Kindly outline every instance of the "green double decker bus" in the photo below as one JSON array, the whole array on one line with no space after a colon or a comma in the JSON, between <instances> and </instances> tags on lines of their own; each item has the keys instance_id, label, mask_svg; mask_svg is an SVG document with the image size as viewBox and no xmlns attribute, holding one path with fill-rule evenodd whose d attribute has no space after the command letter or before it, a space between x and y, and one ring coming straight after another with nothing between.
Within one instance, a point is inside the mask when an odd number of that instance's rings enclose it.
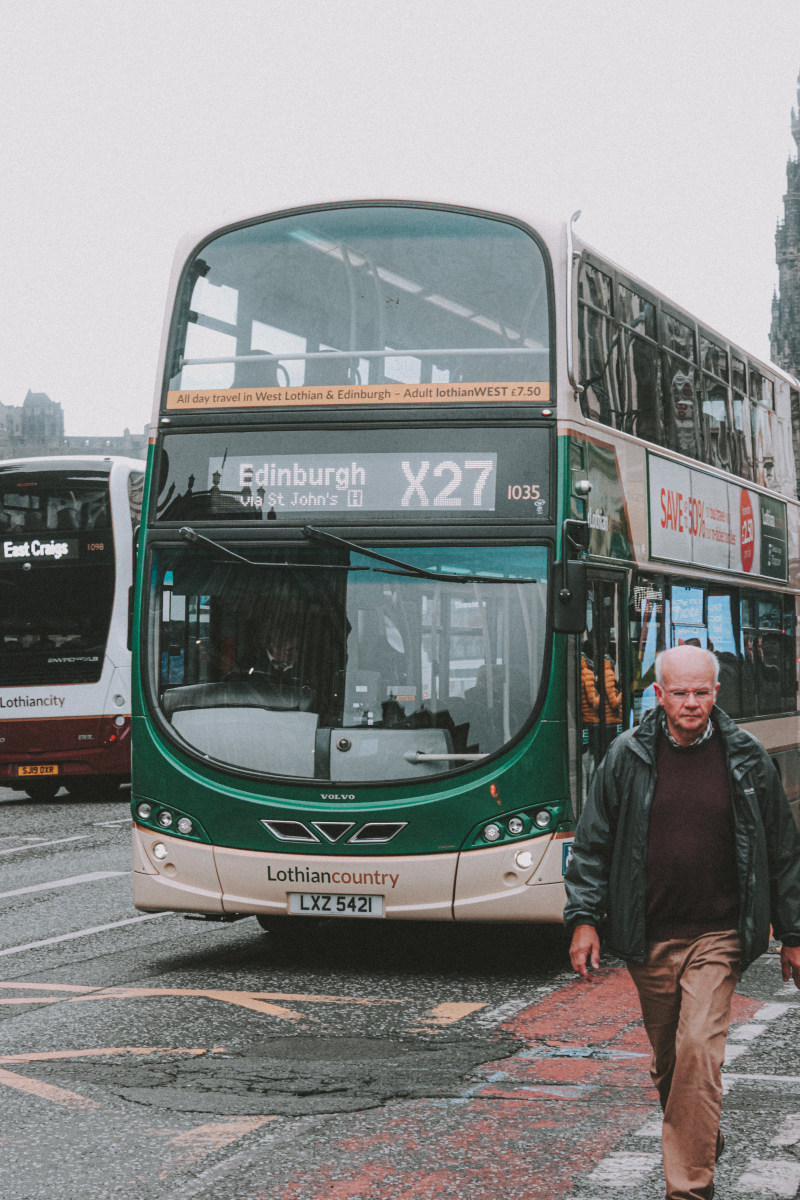
<instances>
[{"instance_id":1,"label":"green double decker bus","mask_svg":"<svg viewBox=\"0 0 800 1200\"><path fill-rule=\"evenodd\" d=\"M133 818L135 904L146 911L175 910L220 919L252 914L268 930L308 917L559 923L572 831L594 769L612 738L653 704L653 660L658 650L687 639L715 648L723 664L724 704L770 745L794 802L798 735L795 636L797 508L791 417L796 381L743 352L576 241L570 225L422 201L324 203L245 220L186 241L177 254L161 356L138 558L134 619Z\"/></svg>"}]
</instances>

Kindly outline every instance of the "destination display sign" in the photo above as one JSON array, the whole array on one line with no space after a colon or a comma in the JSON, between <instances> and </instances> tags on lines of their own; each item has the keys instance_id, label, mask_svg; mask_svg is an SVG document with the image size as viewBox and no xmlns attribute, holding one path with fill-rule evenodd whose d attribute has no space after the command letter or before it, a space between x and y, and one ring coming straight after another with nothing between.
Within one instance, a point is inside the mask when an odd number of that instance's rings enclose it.
<instances>
[{"instance_id":1,"label":"destination display sign","mask_svg":"<svg viewBox=\"0 0 800 1200\"><path fill-rule=\"evenodd\" d=\"M787 506L784 501L653 454L648 454L650 551L653 557L719 570L752 575L785 582L788 576Z\"/></svg>"},{"instance_id":2,"label":"destination display sign","mask_svg":"<svg viewBox=\"0 0 800 1200\"><path fill-rule=\"evenodd\" d=\"M72 560L79 558L78 540L74 538L29 537L3 538L0 542L2 549L2 562L20 565L29 565Z\"/></svg>"},{"instance_id":3,"label":"destination display sign","mask_svg":"<svg viewBox=\"0 0 800 1200\"><path fill-rule=\"evenodd\" d=\"M389 512L428 508L494 512L496 507L497 454L486 451L469 453L446 451L433 454L381 453L261 457L210 458L208 486L239 495L243 506L271 509L337 508Z\"/></svg>"},{"instance_id":4,"label":"destination display sign","mask_svg":"<svg viewBox=\"0 0 800 1200\"><path fill-rule=\"evenodd\" d=\"M213 411L256 408L410 405L465 403L517 403L522 402L548 404L550 400L550 383L545 381L527 382L500 381L417 384L388 383L369 385L298 386L254 388L182 389L168 390L166 397L166 411Z\"/></svg>"},{"instance_id":5,"label":"destination display sign","mask_svg":"<svg viewBox=\"0 0 800 1200\"><path fill-rule=\"evenodd\" d=\"M523 518L539 522L551 520L551 463L554 429L545 427L475 427L464 428L316 430L287 430L255 432L169 433L163 439L162 489L157 502L157 518L167 520L308 518L309 514L353 517L383 513L395 517L421 515L445 519L492 517Z\"/></svg>"}]
</instances>

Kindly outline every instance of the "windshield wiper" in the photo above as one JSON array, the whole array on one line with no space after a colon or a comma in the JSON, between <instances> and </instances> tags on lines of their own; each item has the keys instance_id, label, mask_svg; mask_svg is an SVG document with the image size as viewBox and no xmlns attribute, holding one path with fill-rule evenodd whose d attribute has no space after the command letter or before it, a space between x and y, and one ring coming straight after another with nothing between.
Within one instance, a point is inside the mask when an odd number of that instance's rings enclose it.
<instances>
[{"instance_id":1,"label":"windshield wiper","mask_svg":"<svg viewBox=\"0 0 800 1200\"><path fill-rule=\"evenodd\" d=\"M312 541L329 542L363 555L392 565L400 570L381 572L389 574L402 574L429 579L440 582L469 583L535 583L540 581L534 578L524 577L509 579L503 577L448 573L429 570L374 551L359 544L339 537L311 525L302 528L303 536ZM351 570L362 570L367 568L352 567Z\"/></svg>"},{"instance_id":2,"label":"windshield wiper","mask_svg":"<svg viewBox=\"0 0 800 1200\"><path fill-rule=\"evenodd\" d=\"M369 567L351 567L345 564L292 563L287 561L281 562L261 562L252 560L239 554L227 546L200 534L190 526L184 526L179 529L179 536L192 545L202 543L222 553L236 561L255 568L279 568L294 570L306 569L344 571L355 570L368 571Z\"/></svg>"}]
</instances>

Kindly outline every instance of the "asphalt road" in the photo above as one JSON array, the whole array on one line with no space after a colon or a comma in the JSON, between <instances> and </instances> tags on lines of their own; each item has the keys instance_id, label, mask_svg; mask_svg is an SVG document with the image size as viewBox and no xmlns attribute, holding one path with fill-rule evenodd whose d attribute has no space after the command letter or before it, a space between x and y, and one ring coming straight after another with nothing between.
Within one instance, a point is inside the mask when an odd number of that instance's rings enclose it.
<instances>
[{"instance_id":1,"label":"asphalt road","mask_svg":"<svg viewBox=\"0 0 800 1200\"><path fill-rule=\"evenodd\" d=\"M136 913L131 904L128 795L110 802L33 804L18 793L0 791L0 1196L9 1200L322 1200L397 1200L432 1196L468 1200L631 1196L652 1200L664 1195L659 1171L657 1110L647 1074L647 1052L627 974L610 961L590 987L571 980L560 932L518 927L446 927L362 921L291 921L291 936L277 943L250 918L227 925ZM774 953L748 971L737 994L726 1076L728 1149L720 1165L717 1196L797 1196L800 1180L800 994L783 986Z\"/></svg>"}]
</instances>

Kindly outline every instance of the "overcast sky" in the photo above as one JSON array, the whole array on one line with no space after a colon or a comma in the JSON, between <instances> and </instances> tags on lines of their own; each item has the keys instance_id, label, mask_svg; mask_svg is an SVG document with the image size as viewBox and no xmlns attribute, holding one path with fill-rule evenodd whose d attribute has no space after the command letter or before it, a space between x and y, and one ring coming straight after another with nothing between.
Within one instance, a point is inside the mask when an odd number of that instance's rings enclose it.
<instances>
[{"instance_id":1,"label":"overcast sky","mask_svg":"<svg viewBox=\"0 0 800 1200\"><path fill-rule=\"evenodd\" d=\"M795 151L789 127L800 68L800 2L793 0L267 0L0 0L0 206L1 322L0 403L21 404L29 387L63 404L67 434L113 434L140 429L150 417L167 282L176 244L182 233L285 204L369 196L449 199L467 205L492 200L512 211L566 216L581 208L580 235L753 352L766 357L774 268L774 230L783 209L786 161Z\"/></svg>"}]
</instances>

